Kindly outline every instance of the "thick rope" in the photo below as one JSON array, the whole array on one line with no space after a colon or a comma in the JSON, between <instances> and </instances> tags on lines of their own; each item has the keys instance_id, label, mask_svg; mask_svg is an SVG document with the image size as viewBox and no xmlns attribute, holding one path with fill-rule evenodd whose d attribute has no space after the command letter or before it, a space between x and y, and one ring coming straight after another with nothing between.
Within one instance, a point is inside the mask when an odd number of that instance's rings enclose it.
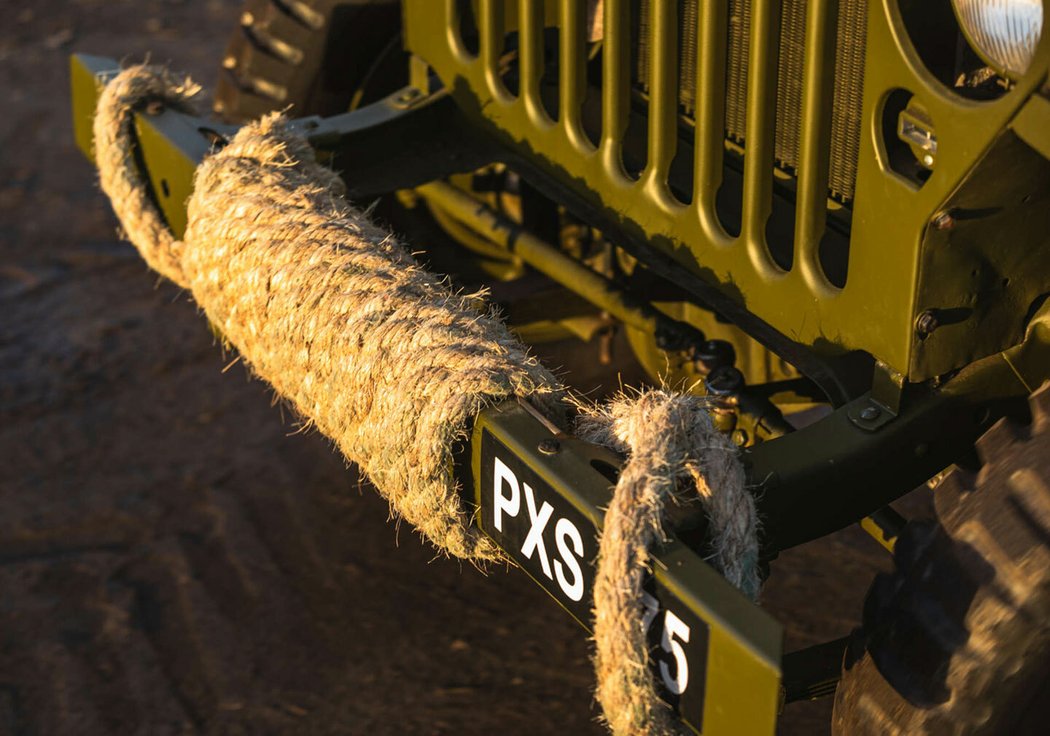
<instances>
[{"instance_id":1,"label":"thick rope","mask_svg":"<svg viewBox=\"0 0 1050 736\"><path fill-rule=\"evenodd\" d=\"M734 585L755 600L759 592L757 516L752 495L746 490L744 472L734 444L714 427L703 398L652 389L633 397L619 397L602 406L582 407L575 430L579 437L628 455L604 518L594 588L594 629L597 696L612 732L618 736L660 736L683 733L667 705L659 698L650 666L647 635L641 617L642 585L650 573L650 551L664 539L663 522L665 504L685 488L698 495L708 516L713 544L711 562Z\"/></svg>"},{"instance_id":2,"label":"thick rope","mask_svg":"<svg viewBox=\"0 0 1050 736\"><path fill-rule=\"evenodd\" d=\"M133 141L133 113L151 103L167 104L177 109L186 107L190 99L199 92L200 87L188 79L178 79L164 68L137 66L124 71L106 85L99 100L93 124L93 135L101 188L107 194L127 237L137 248L148 265L162 275L184 288L188 286L180 261L181 242L177 241L151 200L149 186L136 162Z\"/></svg>"},{"instance_id":3,"label":"thick rope","mask_svg":"<svg viewBox=\"0 0 1050 736\"><path fill-rule=\"evenodd\" d=\"M485 408L516 396L529 397L551 415L560 415L565 390L482 304L482 295L464 295L419 267L405 248L344 200L341 179L316 162L311 147L275 114L242 128L226 147L208 157L197 169L184 240L175 240L156 209L134 157L133 112L154 100L182 106L194 87L160 70L140 65L123 70L102 92L94 126L100 180L127 234L152 267L189 291L251 368L358 465L390 503L393 514L408 521L445 553L477 561L500 559L499 549L470 523L453 472L453 447L466 440L471 420ZM673 719L654 688L641 618L641 585L648 570L649 552L662 538L663 505L684 484L696 489L708 513L714 542L713 564L752 598L758 590L755 510L731 442L715 430L700 398L655 391L581 410L578 433L629 456L606 516L595 588L597 694L614 734L673 734Z\"/></svg>"},{"instance_id":4,"label":"thick rope","mask_svg":"<svg viewBox=\"0 0 1050 736\"><path fill-rule=\"evenodd\" d=\"M306 140L289 132L278 114L242 128L227 146L198 166L188 209L189 225L183 241L174 240L148 195L132 156L132 112L152 99L179 99L179 89L168 74L142 65L124 70L102 93L95 130L101 183L130 239L156 269L189 290L210 319L253 369L359 466L391 504L392 512L410 523L439 548L452 555L479 561L501 558L496 545L469 523L453 472L453 447L466 439L471 420L485 408L518 395L544 402L561 392L556 379L533 359L478 296L459 293L418 266L404 247L345 201L340 178L317 163Z\"/></svg>"}]
</instances>

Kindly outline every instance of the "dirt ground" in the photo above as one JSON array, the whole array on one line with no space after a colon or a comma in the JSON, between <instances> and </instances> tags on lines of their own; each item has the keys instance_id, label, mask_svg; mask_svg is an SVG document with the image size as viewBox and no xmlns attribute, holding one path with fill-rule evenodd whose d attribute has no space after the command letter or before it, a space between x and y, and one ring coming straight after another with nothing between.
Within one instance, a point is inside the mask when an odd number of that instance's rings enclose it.
<instances>
[{"instance_id":1,"label":"dirt ground","mask_svg":"<svg viewBox=\"0 0 1050 736\"><path fill-rule=\"evenodd\" d=\"M0 32L0 412L0 734L335 733L368 734L599 734L586 639L555 604L516 570L480 571L436 556L409 530L388 523L386 506L318 435L297 433L294 418L273 405L271 393L219 350L188 297L155 277L116 232L115 222L89 167L73 146L67 91L67 56L72 51L169 62L210 86L227 33L239 13L236 0L45 0L17 4L4 0ZM875 570L888 566L888 556L861 532L853 529L782 555L766 588L763 604L786 625L788 650L844 634L856 625L865 588ZM780 734L825 734L831 700L787 706Z\"/></svg>"}]
</instances>

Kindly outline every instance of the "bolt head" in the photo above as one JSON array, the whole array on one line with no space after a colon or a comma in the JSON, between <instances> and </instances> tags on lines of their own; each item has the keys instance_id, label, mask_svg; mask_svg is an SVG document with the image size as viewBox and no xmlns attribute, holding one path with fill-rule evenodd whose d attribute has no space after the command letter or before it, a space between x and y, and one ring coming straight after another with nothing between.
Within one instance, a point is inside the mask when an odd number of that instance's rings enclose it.
<instances>
[{"instance_id":1,"label":"bolt head","mask_svg":"<svg viewBox=\"0 0 1050 736\"><path fill-rule=\"evenodd\" d=\"M408 104L421 97L423 92L419 89L414 87L408 87L401 92L397 99L399 103Z\"/></svg>"},{"instance_id":2,"label":"bolt head","mask_svg":"<svg viewBox=\"0 0 1050 736\"><path fill-rule=\"evenodd\" d=\"M920 339L924 339L934 332L939 326L939 320L936 313L932 310L925 310L916 318L916 331Z\"/></svg>"},{"instance_id":3,"label":"bolt head","mask_svg":"<svg viewBox=\"0 0 1050 736\"><path fill-rule=\"evenodd\" d=\"M869 405L862 409L860 413L860 418L865 421L873 421L879 418L881 411L877 406Z\"/></svg>"},{"instance_id":4,"label":"bolt head","mask_svg":"<svg viewBox=\"0 0 1050 736\"><path fill-rule=\"evenodd\" d=\"M933 219L932 223L937 230L950 230L955 226L956 220L950 211L944 211L937 214Z\"/></svg>"},{"instance_id":5,"label":"bolt head","mask_svg":"<svg viewBox=\"0 0 1050 736\"><path fill-rule=\"evenodd\" d=\"M709 372L725 365L732 366L736 359L734 347L729 341L712 339L705 342L694 352L694 358L702 364Z\"/></svg>"},{"instance_id":6,"label":"bolt head","mask_svg":"<svg viewBox=\"0 0 1050 736\"><path fill-rule=\"evenodd\" d=\"M553 455L560 451L560 443L555 438L548 438L539 442L537 448L540 453L546 455Z\"/></svg>"},{"instance_id":7,"label":"bolt head","mask_svg":"<svg viewBox=\"0 0 1050 736\"><path fill-rule=\"evenodd\" d=\"M723 365L710 372L705 380L705 384L708 394L715 396L725 396L733 394L740 390L744 384L743 374L736 367Z\"/></svg>"}]
</instances>

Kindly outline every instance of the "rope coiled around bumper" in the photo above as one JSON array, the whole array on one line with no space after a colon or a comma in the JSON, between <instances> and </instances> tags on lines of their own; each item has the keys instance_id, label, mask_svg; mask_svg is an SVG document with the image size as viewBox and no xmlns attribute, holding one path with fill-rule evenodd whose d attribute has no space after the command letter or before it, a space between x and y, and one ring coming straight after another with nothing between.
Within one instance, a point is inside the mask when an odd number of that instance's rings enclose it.
<instances>
[{"instance_id":1,"label":"rope coiled around bumper","mask_svg":"<svg viewBox=\"0 0 1050 736\"><path fill-rule=\"evenodd\" d=\"M478 294L463 294L420 267L402 245L345 200L342 180L316 162L311 147L275 113L246 126L197 168L184 240L175 240L155 206L134 157L133 113L153 99L183 107L195 87L158 68L134 65L108 83L99 100L94 132L101 184L129 238L153 268L187 290L251 368L357 464L389 502L393 514L408 521L445 553L478 562L503 558L498 548L472 525L453 472L453 447L464 441L473 418L485 408L517 396L529 398L551 416L564 416L566 390L518 341ZM684 487L694 487L705 501L716 537L714 563L751 596L757 594L755 508L731 444L715 430L701 400L660 390L582 410L579 433L630 456L612 499L601 542L595 600L598 695L611 728L618 734L671 733L674 721L655 693L641 623L641 589L652 545L662 536L663 503Z\"/></svg>"},{"instance_id":2,"label":"rope coiled around bumper","mask_svg":"<svg viewBox=\"0 0 1050 736\"><path fill-rule=\"evenodd\" d=\"M552 375L532 358L478 296L459 292L418 266L405 248L344 200L342 180L317 162L306 140L290 131L277 113L242 128L227 146L207 157L196 171L184 240L175 240L150 199L132 156L132 113L148 99L183 102L185 86L163 71L141 66L124 70L103 90L94 127L101 183L129 237L153 268L191 291L196 302L252 368L368 475L393 509L447 554L478 561L499 559L498 547L469 523L453 473L453 446L464 439L470 422L483 409L520 394L546 404L562 390Z\"/></svg>"}]
</instances>

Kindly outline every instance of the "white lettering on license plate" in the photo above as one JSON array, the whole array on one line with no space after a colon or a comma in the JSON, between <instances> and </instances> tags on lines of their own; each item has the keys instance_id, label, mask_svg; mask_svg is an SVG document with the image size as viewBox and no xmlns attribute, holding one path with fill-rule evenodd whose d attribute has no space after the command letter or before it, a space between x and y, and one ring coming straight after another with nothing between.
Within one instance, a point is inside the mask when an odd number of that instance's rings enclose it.
<instances>
[{"instance_id":1,"label":"white lettering on license plate","mask_svg":"<svg viewBox=\"0 0 1050 736\"><path fill-rule=\"evenodd\" d=\"M503 516L517 517L521 510L521 500L524 495L528 519L528 531L519 551L527 560L536 555L543 574L550 580L556 580L561 590L571 601L579 602L583 599L584 583L581 562L584 549L583 537L580 530L574 522L567 518L559 517L554 526L554 537L556 556L552 566L543 535L553 517L554 507L544 500L537 509L534 490L528 483L520 482L515 474L499 456L494 456L492 524L496 530L503 531Z\"/></svg>"},{"instance_id":2,"label":"white lettering on license plate","mask_svg":"<svg viewBox=\"0 0 1050 736\"><path fill-rule=\"evenodd\" d=\"M566 515L559 515L549 501L538 498L536 490L516 473L498 453L492 455L491 497L483 524L498 532L501 543L516 546L518 560L530 568L526 561L530 561L533 575L541 575L558 586L562 594L573 603L583 603L585 584L583 565L585 549L583 533L577 523ZM658 599L648 592L643 592L643 626L655 644L653 654L660 677L668 693L673 696L682 696L689 686L690 672L686 646L690 642L691 626L670 608L661 609ZM553 541L553 550L548 549L548 541Z\"/></svg>"}]
</instances>

